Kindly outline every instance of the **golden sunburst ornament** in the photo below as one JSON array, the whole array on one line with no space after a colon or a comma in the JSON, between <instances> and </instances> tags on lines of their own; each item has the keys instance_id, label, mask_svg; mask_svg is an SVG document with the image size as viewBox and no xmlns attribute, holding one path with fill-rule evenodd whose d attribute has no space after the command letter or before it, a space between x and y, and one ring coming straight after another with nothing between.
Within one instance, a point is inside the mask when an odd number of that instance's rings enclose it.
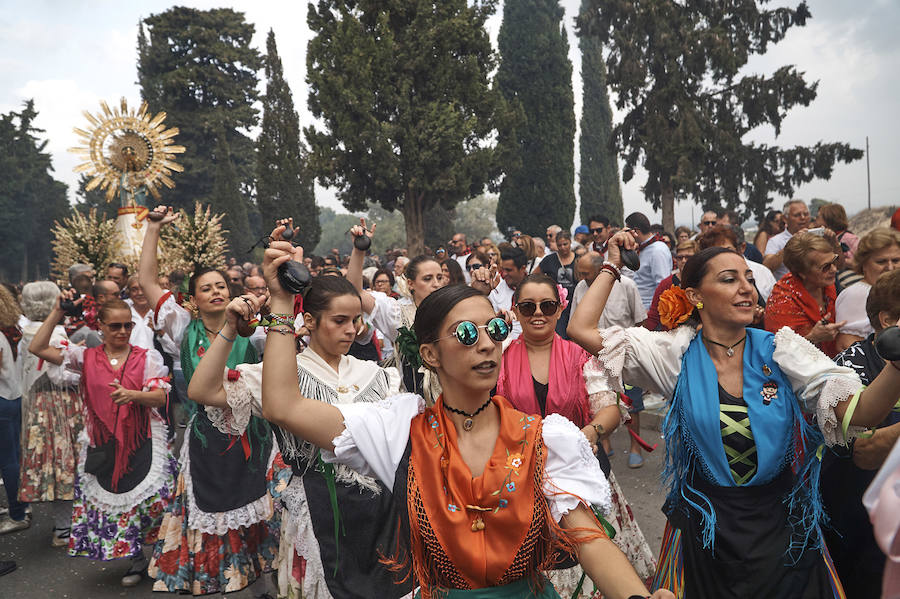
<instances>
[{"instance_id":1,"label":"golden sunburst ornament","mask_svg":"<svg viewBox=\"0 0 900 599\"><path fill-rule=\"evenodd\" d=\"M175 155L185 152L184 146L173 145L174 137L180 132L177 127L168 128L163 124L167 114L163 112L150 116L146 101L136 110L129 110L126 100L122 98L119 105L110 109L106 102L101 101L102 111L94 115L87 111L82 112L92 126L88 130L74 129L84 145L68 150L86 159L72 170L92 176L85 189L89 191L98 188L106 190L106 201L112 201L118 191L123 188L133 197L136 190L143 187L159 200L160 183L171 189L175 185L170 176L173 172L183 172L183 167L175 161Z\"/></svg>"}]
</instances>

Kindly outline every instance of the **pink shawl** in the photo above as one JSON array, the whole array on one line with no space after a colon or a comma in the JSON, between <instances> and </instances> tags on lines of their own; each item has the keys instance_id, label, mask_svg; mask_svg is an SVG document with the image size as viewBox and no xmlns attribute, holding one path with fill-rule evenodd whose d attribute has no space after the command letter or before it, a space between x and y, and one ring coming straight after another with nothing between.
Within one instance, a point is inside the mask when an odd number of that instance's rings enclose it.
<instances>
[{"instance_id":1,"label":"pink shawl","mask_svg":"<svg viewBox=\"0 0 900 599\"><path fill-rule=\"evenodd\" d=\"M583 365L590 359L590 355L578 345L555 334L551 349L546 414L560 414L573 422L580 428L590 422L590 412L583 372ZM506 398L517 409L528 414L540 414L540 407L534 390L533 379L524 338L520 336L510 344L503 354L500 373L497 385L497 393Z\"/></svg>"}]
</instances>

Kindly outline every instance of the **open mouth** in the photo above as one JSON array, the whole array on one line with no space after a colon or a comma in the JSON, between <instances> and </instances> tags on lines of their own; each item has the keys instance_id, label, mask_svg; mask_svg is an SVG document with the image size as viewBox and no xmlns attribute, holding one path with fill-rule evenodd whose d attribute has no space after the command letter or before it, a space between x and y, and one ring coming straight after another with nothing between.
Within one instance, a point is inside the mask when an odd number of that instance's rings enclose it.
<instances>
[{"instance_id":1,"label":"open mouth","mask_svg":"<svg viewBox=\"0 0 900 599\"><path fill-rule=\"evenodd\" d=\"M493 371L497 366L496 362L492 361L483 361L472 368L477 372L488 373Z\"/></svg>"},{"instance_id":2,"label":"open mouth","mask_svg":"<svg viewBox=\"0 0 900 599\"><path fill-rule=\"evenodd\" d=\"M742 308L751 308L753 305L753 303L749 301L745 301L744 302L740 302L733 304L737 307Z\"/></svg>"}]
</instances>

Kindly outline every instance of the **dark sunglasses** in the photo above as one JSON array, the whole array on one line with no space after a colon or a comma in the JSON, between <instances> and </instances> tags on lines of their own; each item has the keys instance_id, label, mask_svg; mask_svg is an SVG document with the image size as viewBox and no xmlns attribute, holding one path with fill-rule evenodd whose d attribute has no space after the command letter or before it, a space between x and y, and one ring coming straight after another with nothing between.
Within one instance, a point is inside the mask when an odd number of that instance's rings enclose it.
<instances>
[{"instance_id":1,"label":"dark sunglasses","mask_svg":"<svg viewBox=\"0 0 900 599\"><path fill-rule=\"evenodd\" d=\"M125 331L130 331L133 329L134 325L133 321L124 322L102 323L112 331L115 332L122 330L124 328Z\"/></svg>"},{"instance_id":2,"label":"dark sunglasses","mask_svg":"<svg viewBox=\"0 0 900 599\"><path fill-rule=\"evenodd\" d=\"M822 273L828 273L832 267L837 267L837 263L840 257L839 255L835 255L833 259L819 267Z\"/></svg>"},{"instance_id":3,"label":"dark sunglasses","mask_svg":"<svg viewBox=\"0 0 900 599\"><path fill-rule=\"evenodd\" d=\"M550 316L556 313L559 307L560 303L554 300L545 300L538 304L532 301L517 302L516 307L523 316L529 317L534 315L538 306L539 306L543 316Z\"/></svg>"},{"instance_id":4,"label":"dark sunglasses","mask_svg":"<svg viewBox=\"0 0 900 599\"><path fill-rule=\"evenodd\" d=\"M715 220L711 221L702 221L701 223L702 225L706 225L713 226L717 224L717 221L713 221Z\"/></svg>"},{"instance_id":5,"label":"dark sunglasses","mask_svg":"<svg viewBox=\"0 0 900 599\"><path fill-rule=\"evenodd\" d=\"M509 326L505 320L499 317L490 319L486 325L477 325L470 321L463 321L458 324L454 334L439 338L437 341L451 337L455 337L459 343L465 346L472 346L479 340L479 329L485 329L489 337L496 342L502 342L507 338L510 332Z\"/></svg>"},{"instance_id":6,"label":"dark sunglasses","mask_svg":"<svg viewBox=\"0 0 900 599\"><path fill-rule=\"evenodd\" d=\"M604 228L605 227L596 227L598 228L594 228L590 229L590 232L594 234L598 234L603 232Z\"/></svg>"},{"instance_id":7,"label":"dark sunglasses","mask_svg":"<svg viewBox=\"0 0 900 599\"><path fill-rule=\"evenodd\" d=\"M483 264L475 262L466 265L466 269L471 272L472 271L483 267Z\"/></svg>"}]
</instances>

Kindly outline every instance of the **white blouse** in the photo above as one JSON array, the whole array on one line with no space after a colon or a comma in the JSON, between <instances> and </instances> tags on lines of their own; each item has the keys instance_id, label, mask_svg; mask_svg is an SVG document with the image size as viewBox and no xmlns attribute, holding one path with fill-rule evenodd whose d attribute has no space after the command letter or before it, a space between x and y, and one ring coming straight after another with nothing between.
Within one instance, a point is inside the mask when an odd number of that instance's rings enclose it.
<instances>
[{"instance_id":1,"label":"white blouse","mask_svg":"<svg viewBox=\"0 0 900 599\"><path fill-rule=\"evenodd\" d=\"M167 379L168 369L164 364L162 355L156 349L148 349L146 355L142 383L142 391L148 391L156 389L164 389L167 393L172 387ZM61 350L63 358L62 369L76 375L80 375L83 371L85 352L88 348L63 341L61 342L52 342L51 346ZM54 380L55 374L50 374L51 381L57 384L61 384Z\"/></svg>"},{"instance_id":2,"label":"white blouse","mask_svg":"<svg viewBox=\"0 0 900 599\"><path fill-rule=\"evenodd\" d=\"M663 332L652 332L640 327L627 328L613 327L601 331L603 346L596 358L602 373L593 388L623 392L623 379L636 386L658 392L671 399L680 373L682 357L697 332L693 327L681 326L674 330ZM843 444L844 441L834 409L837 404L846 400L863 386L854 370L836 364L807 340L788 327L784 327L775 334L773 358L787 378L804 411L815 414L828 445ZM865 429L851 426L847 436L856 436Z\"/></svg>"},{"instance_id":3,"label":"white blouse","mask_svg":"<svg viewBox=\"0 0 900 599\"><path fill-rule=\"evenodd\" d=\"M374 476L389 488L393 488L396 473L409 441L411 420L426 409L422 396L406 393L399 394L379 403L340 404L336 406L344 417L345 430L333 440L335 452L321 451L324 462L346 465L363 475ZM542 436L546 450L544 486L543 491L556 521L580 504L595 506L607 514L611 508L610 487L602 472L585 436L573 423L561 416L553 414L543 420Z\"/></svg>"},{"instance_id":4,"label":"white blouse","mask_svg":"<svg viewBox=\"0 0 900 599\"><path fill-rule=\"evenodd\" d=\"M835 322L847 321L845 325L841 327L840 332L865 338L874 331L866 311L866 303L871 287L866 281L860 281L843 290L837 297L835 307Z\"/></svg>"}]
</instances>

